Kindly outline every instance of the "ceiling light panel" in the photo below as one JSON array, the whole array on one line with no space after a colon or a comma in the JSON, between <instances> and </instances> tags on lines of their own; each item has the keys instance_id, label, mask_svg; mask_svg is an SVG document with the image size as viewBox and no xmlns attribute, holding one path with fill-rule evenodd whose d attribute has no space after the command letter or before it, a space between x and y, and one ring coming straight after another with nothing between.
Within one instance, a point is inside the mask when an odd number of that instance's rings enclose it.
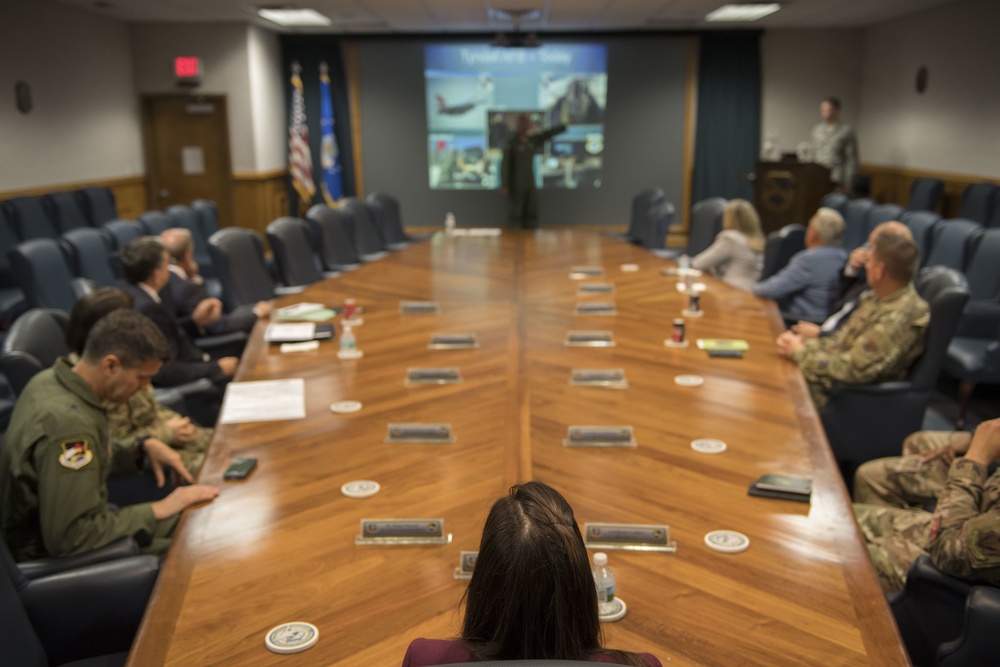
<instances>
[{"instance_id":1,"label":"ceiling light panel","mask_svg":"<svg viewBox=\"0 0 1000 667\"><path fill-rule=\"evenodd\" d=\"M711 22L746 22L755 21L774 13L781 9L781 5L777 3L770 3L766 4L730 4L724 5L706 15L705 20Z\"/></svg>"}]
</instances>

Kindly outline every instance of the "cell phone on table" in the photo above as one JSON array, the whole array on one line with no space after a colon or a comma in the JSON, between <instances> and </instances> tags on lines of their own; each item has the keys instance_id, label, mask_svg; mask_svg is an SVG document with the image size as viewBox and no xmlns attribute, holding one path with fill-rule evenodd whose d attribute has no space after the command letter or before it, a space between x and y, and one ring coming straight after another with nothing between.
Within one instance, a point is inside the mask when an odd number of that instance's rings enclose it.
<instances>
[{"instance_id":1,"label":"cell phone on table","mask_svg":"<svg viewBox=\"0 0 1000 667\"><path fill-rule=\"evenodd\" d=\"M246 478L255 468L257 464L257 459L253 458L234 458L223 474L223 480L241 480Z\"/></svg>"},{"instance_id":2,"label":"cell phone on table","mask_svg":"<svg viewBox=\"0 0 1000 667\"><path fill-rule=\"evenodd\" d=\"M711 349L707 351L709 357L724 358L743 358L743 351L736 349Z\"/></svg>"}]
</instances>

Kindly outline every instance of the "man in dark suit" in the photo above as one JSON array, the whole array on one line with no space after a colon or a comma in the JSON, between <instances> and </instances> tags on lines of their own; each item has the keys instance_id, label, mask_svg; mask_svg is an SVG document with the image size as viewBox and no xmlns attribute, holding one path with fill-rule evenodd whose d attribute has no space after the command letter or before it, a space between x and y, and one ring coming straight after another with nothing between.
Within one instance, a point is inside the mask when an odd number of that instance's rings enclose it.
<instances>
[{"instance_id":1,"label":"man in dark suit","mask_svg":"<svg viewBox=\"0 0 1000 667\"><path fill-rule=\"evenodd\" d=\"M204 284L204 280L199 273L199 264L195 261L193 239L189 230L182 228L172 228L163 232L160 238L171 258L169 269L171 274L167 285L163 290L168 290L177 310L175 316L183 325L190 321L195 310L207 299L211 298ZM251 308L246 306L235 309L232 313L220 313L217 318L205 323L202 328L204 333L218 335L236 332L251 332L258 318L270 316L271 302L260 301Z\"/></svg>"},{"instance_id":2,"label":"man in dark suit","mask_svg":"<svg viewBox=\"0 0 1000 667\"><path fill-rule=\"evenodd\" d=\"M154 386L168 387L206 378L221 389L234 375L239 361L238 357L228 357L212 360L193 343L192 336L197 334L197 329L218 318L222 307L216 298L199 303L192 311L188 322L179 322L174 315L178 310L169 290L164 290L170 279L169 254L158 237L140 237L126 244L120 254L126 281L122 288L133 296L135 309L150 318L164 334L171 349L171 359L163 365L153 379Z\"/></svg>"}]
</instances>

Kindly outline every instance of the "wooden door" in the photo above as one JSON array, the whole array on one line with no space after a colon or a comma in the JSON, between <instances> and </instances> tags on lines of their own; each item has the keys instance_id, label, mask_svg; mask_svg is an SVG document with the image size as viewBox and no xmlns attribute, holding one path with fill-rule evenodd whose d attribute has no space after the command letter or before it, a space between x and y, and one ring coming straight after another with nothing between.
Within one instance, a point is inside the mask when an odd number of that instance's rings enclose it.
<instances>
[{"instance_id":1,"label":"wooden door","mask_svg":"<svg viewBox=\"0 0 1000 667\"><path fill-rule=\"evenodd\" d=\"M232 202L232 180L227 103L224 95L147 95L142 98L146 156L147 185L150 209L161 210L176 204L188 204L199 197L217 202L220 225L233 225Z\"/></svg>"}]
</instances>

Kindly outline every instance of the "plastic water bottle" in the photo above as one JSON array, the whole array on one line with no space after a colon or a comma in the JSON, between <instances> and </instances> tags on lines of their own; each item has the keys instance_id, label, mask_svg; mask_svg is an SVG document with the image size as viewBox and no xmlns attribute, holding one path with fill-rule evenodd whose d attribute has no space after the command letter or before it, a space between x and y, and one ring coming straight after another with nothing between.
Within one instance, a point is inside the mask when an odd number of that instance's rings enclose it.
<instances>
[{"instance_id":1,"label":"plastic water bottle","mask_svg":"<svg viewBox=\"0 0 1000 667\"><path fill-rule=\"evenodd\" d=\"M356 340L354 334L350 325L345 325L343 328L340 339L340 350L343 352L353 352L356 348Z\"/></svg>"},{"instance_id":2,"label":"plastic water bottle","mask_svg":"<svg viewBox=\"0 0 1000 667\"><path fill-rule=\"evenodd\" d=\"M690 258L686 254L682 254L678 259L678 265L681 270L687 270L690 266Z\"/></svg>"},{"instance_id":3,"label":"plastic water bottle","mask_svg":"<svg viewBox=\"0 0 1000 667\"><path fill-rule=\"evenodd\" d=\"M607 566L607 554L602 552L596 552L593 558L593 573L598 597L599 609L600 613L605 613L615 596L615 580L613 572Z\"/></svg>"},{"instance_id":4,"label":"plastic water bottle","mask_svg":"<svg viewBox=\"0 0 1000 667\"><path fill-rule=\"evenodd\" d=\"M453 213L450 212L446 214L445 223L445 230L446 236L453 236L456 225L456 219Z\"/></svg>"}]
</instances>

